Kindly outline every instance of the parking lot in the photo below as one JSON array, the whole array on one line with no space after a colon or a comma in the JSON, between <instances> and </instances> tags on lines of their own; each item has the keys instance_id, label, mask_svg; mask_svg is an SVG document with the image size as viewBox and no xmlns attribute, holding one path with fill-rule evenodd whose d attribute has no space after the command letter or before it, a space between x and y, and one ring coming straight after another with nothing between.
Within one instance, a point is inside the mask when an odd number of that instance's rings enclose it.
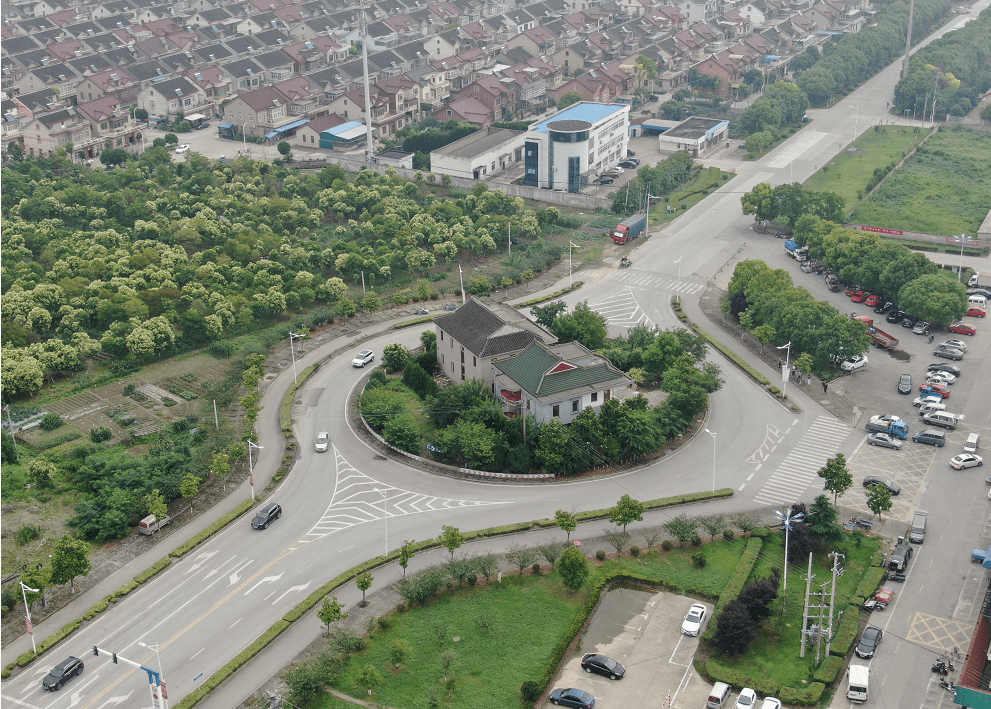
<instances>
[{"instance_id":1,"label":"parking lot","mask_svg":"<svg viewBox=\"0 0 991 709\"><path fill-rule=\"evenodd\" d=\"M576 687L596 696L596 706L621 708L654 706L703 707L711 686L695 674L692 664L700 637L689 637L681 634L681 625L692 604L701 601L680 595L619 588L605 594L575 655L566 661L553 687ZM607 655L626 667L626 678L614 681L604 676L584 672L581 667L582 655L593 652ZM708 613L712 611L712 603L705 603Z\"/></svg>"}]
</instances>

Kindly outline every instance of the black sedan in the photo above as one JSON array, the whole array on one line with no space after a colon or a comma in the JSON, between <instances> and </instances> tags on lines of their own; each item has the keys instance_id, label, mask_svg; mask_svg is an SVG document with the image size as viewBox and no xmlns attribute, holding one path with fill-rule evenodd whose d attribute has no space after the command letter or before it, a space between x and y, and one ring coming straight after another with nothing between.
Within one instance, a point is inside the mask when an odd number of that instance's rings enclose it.
<instances>
[{"instance_id":1,"label":"black sedan","mask_svg":"<svg viewBox=\"0 0 991 709\"><path fill-rule=\"evenodd\" d=\"M899 495L901 490L899 486L891 481L890 480L874 476L869 476L863 480L863 487L871 487L877 485L887 487L891 495L895 496Z\"/></svg>"},{"instance_id":2,"label":"black sedan","mask_svg":"<svg viewBox=\"0 0 991 709\"><path fill-rule=\"evenodd\" d=\"M886 320L889 323L899 323L905 318L906 314L904 311L894 310L887 315Z\"/></svg>"},{"instance_id":3,"label":"black sedan","mask_svg":"<svg viewBox=\"0 0 991 709\"><path fill-rule=\"evenodd\" d=\"M902 322L902 328L914 328L915 325L918 319L914 316L910 315L906 315Z\"/></svg>"},{"instance_id":4,"label":"black sedan","mask_svg":"<svg viewBox=\"0 0 991 709\"><path fill-rule=\"evenodd\" d=\"M885 314L891 312L894 308L894 304L891 302L884 302L878 304L874 309L875 314Z\"/></svg>"},{"instance_id":5,"label":"black sedan","mask_svg":"<svg viewBox=\"0 0 991 709\"><path fill-rule=\"evenodd\" d=\"M638 167L639 161L635 162L632 160L627 159L619 163L619 167L627 169L635 169Z\"/></svg>"},{"instance_id":6,"label":"black sedan","mask_svg":"<svg viewBox=\"0 0 991 709\"><path fill-rule=\"evenodd\" d=\"M550 700L552 704L579 709L592 709L595 704L595 699L592 695L577 688L559 688L552 691L550 695Z\"/></svg>"},{"instance_id":7,"label":"black sedan","mask_svg":"<svg viewBox=\"0 0 991 709\"><path fill-rule=\"evenodd\" d=\"M897 389L900 394L911 394L913 390L912 379L911 374L904 373L899 377Z\"/></svg>"},{"instance_id":8,"label":"black sedan","mask_svg":"<svg viewBox=\"0 0 991 709\"><path fill-rule=\"evenodd\" d=\"M606 656L593 653L585 654L580 665L587 673L594 673L609 677L612 680L622 679L625 675L625 666Z\"/></svg>"},{"instance_id":9,"label":"black sedan","mask_svg":"<svg viewBox=\"0 0 991 709\"><path fill-rule=\"evenodd\" d=\"M598 184L602 185L611 184L614 182L614 178L607 176L602 176L592 181L594 184Z\"/></svg>"},{"instance_id":10,"label":"black sedan","mask_svg":"<svg viewBox=\"0 0 991 709\"><path fill-rule=\"evenodd\" d=\"M933 372L946 372L958 377L960 376L962 371L960 367L956 365L948 363L933 363L928 366L928 371Z\"/></svg>"},{"instance_id":11,"label":"black sedan","mask_svg":"<svg viewBox=\"0 0 991 709\"><path fill-rule=\"evenodd\" d=\"M50 672L42 679L42 686L45 691L56 691L61 689L64 683L82 674L84 667L84 663L78 658L70 656L52 668Z\"/></svg>"},{"instance_id":12,"label":"black sedan","mask_svg":"<svg viewBox=\"0 0 991 709\"><path fill-rule=\"evenodd\" d=\"M868 626L865 630L857 646L855 651L858 657L865 658L872 658L876 652L877 646L881 643L883 634L881 629L874 626Z\"/></svg>"}]
</instances>

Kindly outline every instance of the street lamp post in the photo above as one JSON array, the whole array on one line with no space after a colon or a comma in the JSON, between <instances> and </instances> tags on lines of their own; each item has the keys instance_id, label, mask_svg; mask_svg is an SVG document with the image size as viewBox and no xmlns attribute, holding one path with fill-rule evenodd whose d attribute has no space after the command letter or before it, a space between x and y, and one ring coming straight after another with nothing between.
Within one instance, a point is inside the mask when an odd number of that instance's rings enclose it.
<instances>
[{"instance_id":1,"label":"street lamp post","mask_svg":"<svg viewBox=\"0 0 991 709\"><path fill-rule=\"evenodd\" d=\"M573 281L572 258L572 249L576 249L580 248L579 246L574 244L569 239L569 287L573 287Z\"/></svg>"},{"instance_id":2,"label":"street lamp post","mask_svg":"<svg viewBox=\"0 0 991 709\"><path fill-rule=\"evenodd\" d=\"M677 288L679 295L679 301L680 299L681 277L681 265L683 256L678 258L674 263L678 265L678 288Z\"/></svg>"},{"instance_id":3,"label":"street lamp post","mask_svg":"<svg viewBox=\"0 0 991 709\"><path fill-rule=\"evenodd\" d=\"M294 383L298 383L297 380L297 375L295 358L294 353L294 345L293 343L295 339L299 339L304 337L306 335L293 333L292 331L289 331L291 352L292 354L292 360L294 379Z\"/></svg>"},{"instance_id":4,"label":"street lamp post","mask_svg":"<svg viewBox=\"0 0 991 709\"><path fill-rule=\"evenodd\" d=\"M789 535L792 525L797 524L803 521L805 517L804 513L794 513L790 506L783 514L780 510L774 510L774 516L781 521L782 525L786 533L785 556L784 563L783 586L783 607L786 600L789 538Z\"/></svg>"},{"instance_id":5,"label":"street lamp post","mask_svg":"<svg viewBox=\"0 0 991 709\"><path fill-rule=\"evenodd\" d=\"M782 381L782 399L786 398L787 377L789 362L790 364L790 351L791 341L784 346L777 347L778 350L783 349L787 349L785 366L781 373Z\"/></svg>"},{"instance_id":6,"label":"street lamp post","mask_svg":"<svg viewBox=\"0 0 991 709\"><path fill-rule=\"evenodd\" d=\"M253 443L249 439L246 443L248 448L249 460L249 481L250 483L252 500L255 499L254 489L253 472L252 449L263 449L263 447Z\"/></svg>"},{"instance_id":7,"label":"street lamp post","mask_svg":"<svg viewBox=\"0 0 991 709\"><path fill-rule=\"evenodd\" d=\"M716 461L716 433L711 431L706 428L705 431L707 433L712 437L713 443L713 456L712 479L712 491L714 495L715 489L715 483Z\"/></svg>"},{"instance_id":8,"label":"street lamp post","mask_svg":"<svg viewBox=\"0 0 991 709\"><path fill-rule=\"evenodd\" d=\"M155 651L159 669L159 680L162 686L165 686L164 674L162 668L162 664L159 651L159 644L149 645L139 641L139 645L148 649L152 649ZM162 690L162 695L164 703L164 709L168 709L168 703L166 692Z\"/></svg>"},{"instance_id":9,"label":"street lamp post","mask_svg":"<svg viewBox=\"0 0 991 709\"><path fill-rule=\"evenodd\" d=\"M959 241L960 245L960 260L958 270L958 282L962 282L963 262L964 248L966 241L966 234L960 234L962 235L951 237L948 239L951 243Z\"/></svg>"},{"instance_id":10,"label":"street lamp post","mask_svg":"<svg viewBox=\"0 0 991 709\"><path fill-rule=\"evenodd\" d=\"M855 128L854 141L858 138L859 118L859 105L851 107L856 110L855 121Z\"/></svg>"},{"instance_id":11,"label":"street lamp post","mask_svg":"<svg viewBox=\"0 0 991 709\"><path fill-rule=\"evenodd\" d=\"M20 581L25 608L28 634L30 634L32 642L32 646L34 654L37 654L37 649L31 622L30 611L26 598L26 592L38 593L40 589L35 589L28 586L24 583Z\"/></svg>"},{"instance_id":12,"label":"street lamp post","mask_svg":"<svg viewBox=\"0 0 991 709\"><path fill-rule=\"evenodd\" d=\"M244 151L246 154L248 150L246 143L246 126L249 124L255 125L251 120L245 122L242 126L242 135Z\"/></svg>"}]
</instances>

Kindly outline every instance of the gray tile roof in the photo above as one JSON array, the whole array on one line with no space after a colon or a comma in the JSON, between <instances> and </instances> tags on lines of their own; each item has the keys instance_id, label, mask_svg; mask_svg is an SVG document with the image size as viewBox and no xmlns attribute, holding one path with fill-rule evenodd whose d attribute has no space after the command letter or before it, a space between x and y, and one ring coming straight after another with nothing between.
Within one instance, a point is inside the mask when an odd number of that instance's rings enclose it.
<instances>
[{"instance_id":1,"label":"gray tile roof","mask_svg":"<svg viewBox=\"0 0 991 709\"><path fill-rule=\"evenodd\" d=\"M554 337L516 313L515 322L508 322L476 299L473 298L452 314L439 317L435 320L437 326L475 355L481 357L491 357L521 350L534 341L543 338L553 341ZM505 314L510 315L516 311L510 310Z\"/></svg>"}]
</instances>

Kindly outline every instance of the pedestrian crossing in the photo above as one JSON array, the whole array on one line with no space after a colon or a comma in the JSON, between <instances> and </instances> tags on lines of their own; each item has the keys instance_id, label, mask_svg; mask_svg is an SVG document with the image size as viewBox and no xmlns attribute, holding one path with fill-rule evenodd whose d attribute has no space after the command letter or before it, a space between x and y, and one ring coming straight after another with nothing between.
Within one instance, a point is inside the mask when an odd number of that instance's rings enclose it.
<instances>
[{"instance_id":1,"label":"pedestrian crossing","mask_svg":"<svg viewBox=\"0 0 991 709\"><path fill-rule=\"evenodd\" d=\"M583 280L594 281L610 280L627 286L648 289L662 289L686 295L692 295L698 293L706 287L705 283L692 282L686 279L679 279L666 276L654 275L648 272L631 268L618 271L614 268L598 268L580 272Z\"/></svg>"},{"instance_id":2,"label":"pedestrian crossing","mask_svg":"<svg viewBox=\"0 0 991 709\"><path fill-rule=\"evenodd\" d=\"M816 419L791 452L785 458L754 498L758 504L773 505L789 504L800 500L811 485L821 489L822 483L817 474L829 458L835 455L840 446L853 430L849 425L829 415L822 415Z\"/></svg>"},{"instance_id":3,"label":"pedestrian crossing","mask_svg":"<svg viewBox=\"0 0 991 709\"><path fill-rule=\"evenodd\" d=\"M622 327L631 327L643 325L651 329L656 324L643 312L630 287L623 290L623 291L591 305L590 308L605 318L607 325Z\"/></svg>"}]
</instances>

